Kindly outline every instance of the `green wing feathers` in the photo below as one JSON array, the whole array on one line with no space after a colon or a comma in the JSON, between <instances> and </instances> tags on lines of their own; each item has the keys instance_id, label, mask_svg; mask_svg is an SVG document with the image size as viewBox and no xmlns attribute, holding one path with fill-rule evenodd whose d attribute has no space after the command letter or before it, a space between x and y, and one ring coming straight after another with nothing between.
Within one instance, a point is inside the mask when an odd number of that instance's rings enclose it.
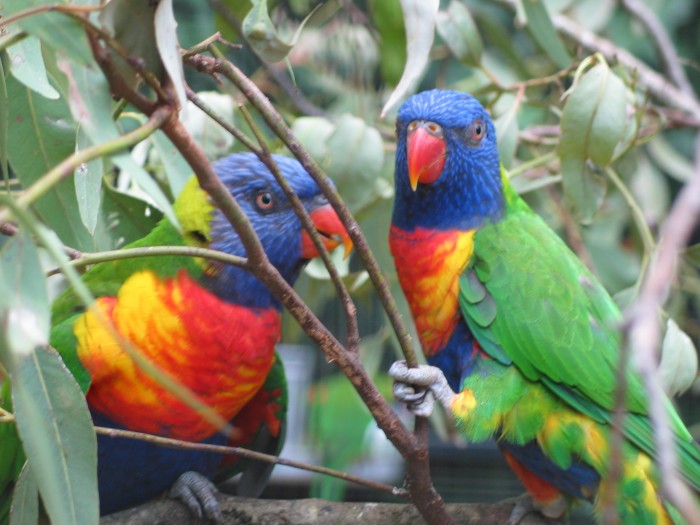
<instances>
[{"instance_id":1,"label":"green wing feathers","mask_svg":"<svg viewBox=\"0 0 700 525\"><path fill-rule=\"evenodd\" d=\"M504 365L513 364L528 380L542 384L573 408L601 423L610 423L612 419L620 343L621 312L597 279L569 249L561 239L508 188L506 213L498 222L484 226L474 235L474 254L460 281L460 307L470 329L486 353ZM639 376L630 369L627 373L628 385L626 407L629 412L624 431L628 440L651 456L655 455L652 428L647 416L646 392ZM700 491L700 452L669 401L668 410L676 436L682 472L692 486Z\"/></svg>"}]
</instances>

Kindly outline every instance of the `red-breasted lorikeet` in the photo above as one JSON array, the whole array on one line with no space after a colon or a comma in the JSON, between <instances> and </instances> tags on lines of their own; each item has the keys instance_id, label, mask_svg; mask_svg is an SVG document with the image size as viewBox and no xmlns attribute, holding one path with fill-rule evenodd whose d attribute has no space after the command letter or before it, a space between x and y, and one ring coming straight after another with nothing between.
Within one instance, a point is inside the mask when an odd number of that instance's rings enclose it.
<instances>
[{"instance_id":1,"label":"red-breasted lorikeet","mask_svg":"<svg viewBox=\"0 0 700 525\"><path fill-rule=\"evenodd\" d=\"M280 338L281 304L263 284L244 269L204 259L171 256L139 258L98 263L85 274L84 281L98 300L86 311L72 291L67 291L53 302L51 341L84 389L95 425L137 431L192 442L246 446L277 454L284 440L287 395L284 371L274 349ZM102 515L133 506L165 493L172 486L171 495L182 499L195 512L217 520L220 512L210 483L244 469L243 494L256 497L262 490L272 467L206 452L167 448L142 441L99 435L98 440L98 470L100 509ZM306 262L319 254L272 174L253 153L238 153L214 163L215 171L240 204L254 227L271 263L289 283L293 283ZM182 245L211 248L239 256L247 255L238 235L193 177L173 205L181 230L164 218L151 233L127 247ZM347 251L351 245L347 232L311 177L296 160L274 155L279 168L302 201L328 250L344 243ZM178 380L235 427L229 440L219 429L138 367L94 312L98 310L112 322L116 331L168 375ZM0 494L9 495L12 482L0 488ZM3 454L10 444L2 443Z\"/></svg>"},{"instance_id":2,"label":"red-breasted lorikeet","mask_svg":"<svg viewBox=\"0 0 700 525\"><path fill-rule=\"evenodd\" d=\"M389 241L401 285L408 301L429 366L410 369L401 361L392 367L396 396L413 406L416 414L430 413L433 398L413 389L426 386L454 417L459 430L470 442L494 438L543 515L556 518L563 516L573 499L591 500L601 511L601 495L609 489L611 428L620 344L620 311L602 285L547 224L517 195L500 165L494 126L488 113L471 95L435 89L412 96L399 109L396 126L395 202ZM621 523L677 523L683 520L661 495L654 460L656 452L647 404L647 395L637 372L627 371L622 474L615 504ZM693 489L700 490L700 450L668 401L668 414L674 433L681 474Z\"/></svg>"}]
</instances>

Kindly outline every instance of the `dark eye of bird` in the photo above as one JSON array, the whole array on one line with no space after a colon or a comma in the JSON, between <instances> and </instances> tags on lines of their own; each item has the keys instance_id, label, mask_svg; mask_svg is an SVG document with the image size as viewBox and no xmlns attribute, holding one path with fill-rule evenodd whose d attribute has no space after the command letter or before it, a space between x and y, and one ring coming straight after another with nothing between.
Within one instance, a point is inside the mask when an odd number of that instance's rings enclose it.
<instances>
[{"instance_id":1,"label":"dark eye of bird","mask_svg":"<svg viewBox=\"0 0 700 525\"><path fill-rule=\"evenodd\" d=\"M269 210L273 208L274 204L274 200L272 194L269 192L265 191L258 194L255 201L257 206L262 210Z\"/></svg>"},{"instance_id":2,"label":"dark eye of bird","mask_svg":"<svg viewBox=\"0 0 700 525\"><path fill-rule=\"evenodd\" d=\"M475 141L480 141L484 137L485 133L485 127L482 121L478 120L471 124L471 139Z\"/></svg>"}]
</instances>

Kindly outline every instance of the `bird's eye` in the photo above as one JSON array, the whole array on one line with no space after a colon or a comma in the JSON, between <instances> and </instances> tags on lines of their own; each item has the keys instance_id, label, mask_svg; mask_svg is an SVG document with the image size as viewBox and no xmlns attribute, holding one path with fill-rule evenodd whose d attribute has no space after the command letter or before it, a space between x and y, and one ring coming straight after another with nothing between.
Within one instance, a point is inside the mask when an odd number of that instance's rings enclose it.
<instances>
[{"instance_id":1,"label":"bird's eye","mask_svg":"<svg viewBox=\"0 0 700 525\"><path fill-rule=\"evenodd\" d=\"M409 123L407 128L408 132L410 132L414 131L417 127L417 121L413 121Z\"/></svg>"},{"instance_id":2,"label":"bird's eye","mask_svg":"<svg viewBox=\"0 0 700 525\"><path fill-rule=\"evenodd\" d=\"M271 193L267 191L263 191L258 194L255 201L257 206L262 210L268 210L272 209L274 205L274 201L273 197Z\"/></svg>"},{"instance_id":3,"label":"bird's eye","mask_svg":"<svg viewBox=\"0 0 700 525\"><path fill-rule=\"evenodd\" d=\"M477 142L481 141L485 135L486 129L484 124L481 120L477 120L472 123L470 129L470 137L472 141Z\"/></svg>"}]
</instances>

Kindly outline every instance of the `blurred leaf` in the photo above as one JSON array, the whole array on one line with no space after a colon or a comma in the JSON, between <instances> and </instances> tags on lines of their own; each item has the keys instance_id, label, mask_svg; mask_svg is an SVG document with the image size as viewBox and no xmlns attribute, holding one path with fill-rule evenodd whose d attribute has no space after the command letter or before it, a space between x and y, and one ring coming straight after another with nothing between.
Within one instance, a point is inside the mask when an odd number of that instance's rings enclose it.
<instances>
[{"instance_id":1,"label":"blurred leaf","mask_svg":"<svg viewBox=\"0 0 700 525\"><path fill-rule=\"evenodd\" d=\"M0 321L3 326L0 349L12 379L12 402L18 430L32 469L42 473L36 480L45 507L53 523L78 524L96 523L99 515L96 470L96 441L88 408L82 392L56 352L46 347L49 332L50 314L46 279L41 269L37 250L28 235L20 233L5 245L0 256L0 297Z\"/></svg>"},{"instance_id":2,"label":"blurred leaf","mask_svg":"<svg viewBox=\"0 0 700 525\"><path fill-rule=\"evenodd\" d=\"M692 162L679 153L673 146L663 135L659 134L654 137L648 144L648 151L653 160L660 166L663 171L678 181L684 183L689 181L695 173Z\"/></svg>"},{"instance_id":3,"label":"blurred leaf","mask_svg":"<svg viewBox=\"0 0 700 525\"><path fill-rule=\"evenodd\" d=\"M185 108L187 103L183 65L177 35L177 23L174 16L173 9L173 0L159 0L156 9L154 19L156 42L161 61L170 78L175 90L181 108Z\"/></svg>"},{"instance_id":4,"label":"blurred leaf","mask_svg":"<svg viewBox=\"0 0 700 525\"><path fill-rule=\"evenodd\" d=\"M561 69L568 67L572 61L570 56L556 32L545 5L541 0L520 0L523 9L527 20L527 26L533 38L556 65Z\"/></svg>"},{"instance_id":5,"label":"blurred leaf","mask_svg":"<svg viewBox=\"0 0 700 525\"><path fill-rule=\"evenodd\" d=\"M267 0L252 0L252 6L242 23L242 32L247 41L259 56L267 62L277 62L283 60L289 53L296 43L306 23L312 15L313 10L300 24L291 40L287 42L280 37L268 13Z\"/></svg>"},{"instance_id":6,"label":"blurred leaf","mask_svg":"<svg viewBox=\"0 0 700 525\"><path fill-rule=\"evenodd\" d=\"M190 102L186 113L181 116L184 125L193 138L204 151L208 158L212 160L220 158L229 152L234 143L232 135L202 111L197 108ZM212 91L201 91L196 94L227 123L234 125L234 100L232 96Z\"/></svg>"},{"instance_id":7,"label":"blurred leaf","mask_svg":"<svg viewBox=\"0 0 700 525\"><path fill-rule=\"evenodd\" d=\"M109 222L108 226L116 242L116 248L144 236L152 230L163 215L160 211L141 199L122 193L105 185L103 209Z\"/></svg>"},{"instance_id":8,"label":"blurred leaf","mask_svg":"<svg viewBox=\"0 0 700 525\"><path fill-rule=\"evenodd\" d=\"M443 40L450 50L458 60L465 64L476 67L480 65L483 48L483 44L477 27L467 8L460 1L452 0L446 11L438 11L436 18L436 27Z\"/></svg>"},{"instance_id":9,"label":"blurred leaf","mask_svg":"<svg viewBox=\"0 0 700 525\"><path fill-rule=\"evenodd\" d=\"M382 117L386 116L387 112L414 87L428 64L429 54L433 43L436 18L439 7L439 0L401 0L405 29L407 37L407 56L406 65L399 83L385 104L381 112Z\"/></svg>"},{"instance_id":10,"label":"blurred leaf","mask_svg":"<svg viewBox=\"0 0 700 525\"><path fill-rule=\"evenodd\" d=\"M579 0L575 2L570 11L573 19L590 31L595 32L599 32L604 30L605 26L609 23L612 16L618 3L616 0Z\"/></svg>"},{"instance_id":11,"label":"blurred leaf","mask_svg":"<svg viewBox=\"0 0 700 525\"><path fill-rule=\"evenodd\" d=\"M580 221L585 224L590 221L602 202L605 191L605 182L587 166L585 159L589 158L599 165L606 165L612 160L615 147L620 139L625 129L626 115L626 86L608 67L605 63L599 63L583 75L577 84L573 87L565 104L561 120L561 137L558 151L561 159L563 183L566 197Z\"/></svg>"},{"instance_id":12,"label":"blurred leaf","mask_svg":"<svg viewBox=\"0 0 700 525\"><path fill-rule=\"evenodd\" d=\"M162 76L163 68L156 39L154 17L158 3L149 2L141 0L111 0L100 10L99 20L103 28L126 48L130 55L141 59L143 66L158 78ZM133 68L118 54L110 51L111 58L118 72L123 76L130 87L134 88L139 84L140 80Z\"/></svg>"},{"instance_id":13,"label":"blurred leaf","mask_svg":"<svg viewBox=\"0 0 700 525\"><path fill-rule=\"evenodd\" d=\"M94 235L95 229L97 225L102 199L102 194L101 190L103 169L103 161L101 157L98 157L89 162L81 164L74 172L74 181L77 200L81 219L90 234ZM78 132L76 142L76 152L85 149L93 145L81 127Z\"/></svg>"},{"instance_id":14,"label":"blurred leaf","mask_svg":"<svg viewBox=\"0 0 700 525\"><path fill-rule=\"evenodd\" d=\"M700 266L700 244L694 244L694 245L687 247L683 255L688 258L693 264Z\"/></svg>"},{"instance_id":15,"label":"blurred leaf","mask_svg":"<svg viewBox=\"0 0 700 525\"><path fill-rule=\"evenodd\" d=\"M71 113L95 146L118 138L120 134L118 129L112 118L112 101L108 84L95 62L85 66L60 60L59 66L67 78L71 96L69 98ZM177 225L178 223L170 202L162 190L149 174L138 164L134 160L128 151L112 154L112 161L124 172L132 178L165 214L172 223Z\"/></svg>"},{"instance_id":16,"label":"blurred leaf","mask_svg":"<svg viewBox=\"0 0 700 525\"><path fill-rule=\"evenodd\" d=\"M399 81L406 62L406 35L403 22L400 0L371 0L369 4L372 21L380 37L379 47L381 60L379 65L383 79L389 85L396 85Z\"/></svg>"},{"instance_id":17,"label":"blurred leaf","mask_svg":"<svg viewBox=\"0 0 700 525\"><path fill-rule=\"evenodd\" d=\"M21 471L14 488L10 513L10 520L9 525L36 525L39 520L39 494L34 475L26 462L24 467Z\"/></svg>"},{"instance_id":18,"label":"blurred leaf","mask_svg":"<svg viewBox=\"0 0 700 525\"><path fill-rule=\"evenodd\" d=\"M333 123L327 119L322 117L300 117L295 120L292 126L292 131L297 138L305 147L317 162L321 162L329 155L329 150L327 144L328 139L334 131L335 127Z\"/></svg>"},{"instance_id":19,"label":"blurred leaf","mask_svg":"<svg viewBox=\"0 0 700 525\"><path fill-rule=\"evenodd\" d=\"M159 158L163 164L165 172L173 197L177 197L189 179L193 174L193 170L179 151L162 131L158 130L151 137Z\"/></svg>"},{"instance_id":20,"label":"blurred leaf","mask_svg":"<svg viewBox=\"0 0 700 525\"><path fill-rule=\"evenodd\" d=\"M10 70L14 77L27 87L33 90L44 97L51 99L55 99L59 97L59 93L53 88L48 79L44 62L41 52L41 45L39 39L33 36L30 36L15 44L6 49L10 59Z\"/></svg>"},{"instance_id":21,"label":"blurred leaf","mask_svg":"<svg viewBox=\"0 0 700 525\"><path fill-rule=\"evenodd\" d=\"M517 112L518 106L511 104L510 110L503 114L495 120L494 124L496 128L497 139L497 143L501 162L507 170L511 167L515 154L517 148L519 129L517 117Z\"/></svg>"},{"instance_id":22,"label":"blurred leaf","mask_svg":"<svg viewBox=\"0 0 700 525\"><path fill-rule=\"evenodd\" d=\"M322 164L329 176L333 179L345 201L352 210L362 205L375 194L375 182L381 171L383 165L384 151L382 138L378 131L359 118L347 114L342 116L337 120L335 129L326 142L328 149L328 157Z\"/></svg>"},{"instance_id":23,"label":"blurred leaf","mask_svg":"<svg viewBox=\"0 0 700 525\"><path fill-rule=\"evenodd\" d=\"M22 18L16 22L19 27L31 35L35 36L52 48L67 54L71 59L81 63L86 63L92 60L92 55L83 26L79 21L65 15L54 12L43 12L35 15ZM26 9L31 6L36 6L56 3L56 0L33 0L29 3L25 0L6 0L0 9L3 16L8 16ZM72 3L83 5L98 5L100 0L80 0Z\"/></svg>"},{"instance_id":24,"label":"blurred leaf","mask_svg":"<svg viewBox=\"0 0 700 525\"><path fill-rule=\"evenodd\" d=\"M666 324L666 332L662 343L661 358L658 371L661 383L669 396L675 396L687 390L695 380L698 372L698 360L697 351L690 337L680 329L673 319L669 318Z\"/></svg>"},{"instance_id":25,"label":"blurred leaf","mask_svg":"<svg viewBox=\"0 0 700 525\"><path fill-rule=\"evenodd\" d=\"M8 141L9 115L9 104L6 81L5 80L6 75L2 60L0 60L0 175L3 181L9 180L8 151L7 143Z\"/></svg>"},{"instance_id":26,"label":"blurred leaf","mask_svg":"<svg viewBox=\"0 0 700 525\"><path fill-rule=\"evenodd\" d=\"M637 201L644 215L646 223L652 227L658 226L666 215L671 201L671 197L668 181L641 151L636 155L637 161L637 168L633 173L629 183L629 188Z\"/></svg>"}]
</instances>

